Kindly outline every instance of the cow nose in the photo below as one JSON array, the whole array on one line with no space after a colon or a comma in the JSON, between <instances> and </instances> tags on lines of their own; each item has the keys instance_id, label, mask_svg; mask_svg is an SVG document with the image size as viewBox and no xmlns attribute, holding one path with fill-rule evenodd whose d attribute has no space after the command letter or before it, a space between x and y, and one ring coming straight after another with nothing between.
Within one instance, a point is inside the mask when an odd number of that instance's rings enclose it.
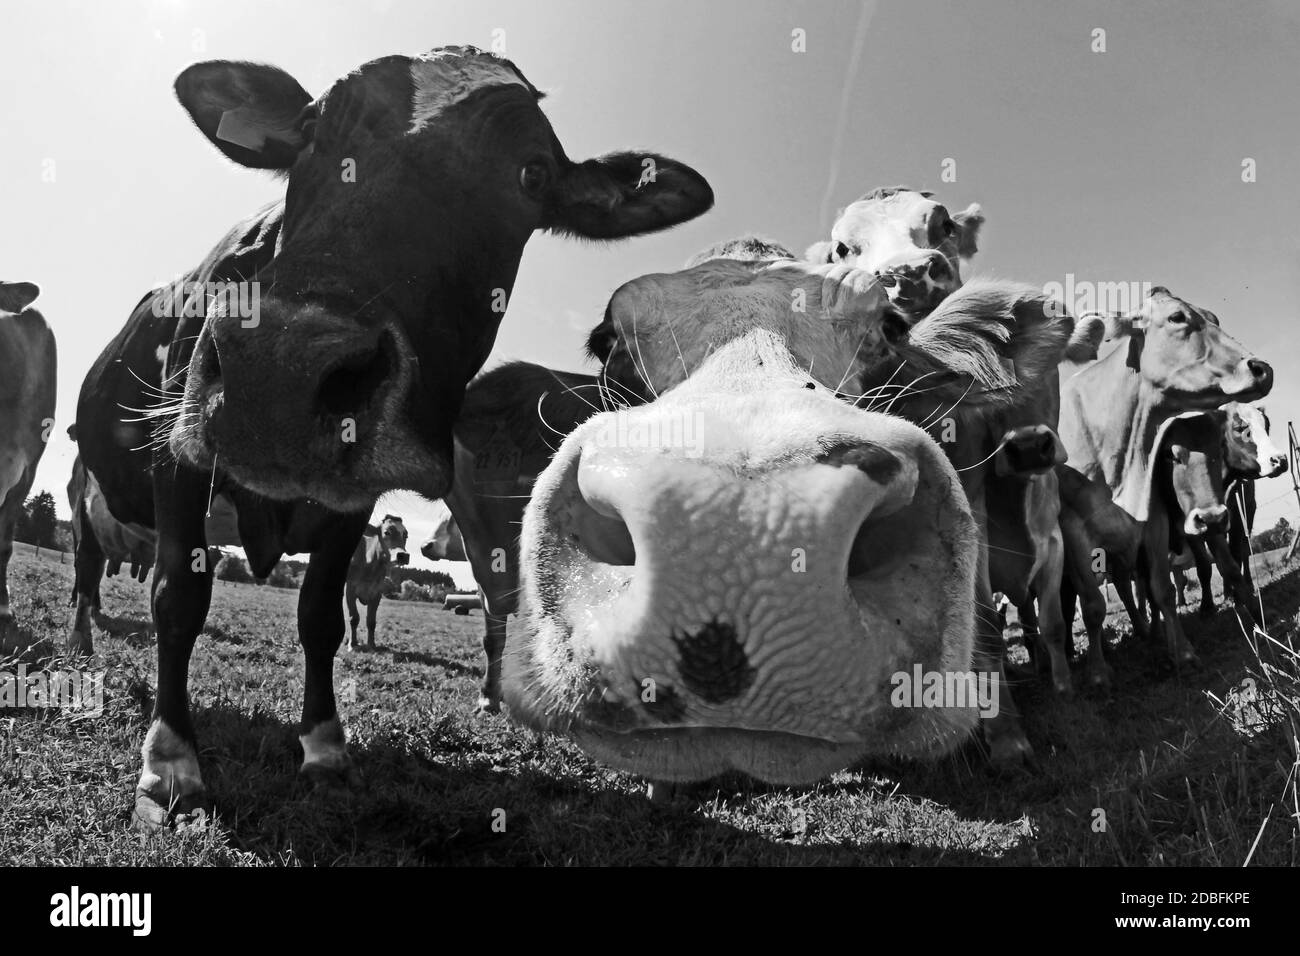
<instances>
[{"instance_id":1,"label":"cow nose","mask_svg":"<svg viewBox=\"0 0 1300 956\"><path fill-rule=\"evenodd\" d=\"M1226 506L1220 504L1204 508L1195 508L1187 515L1186 532L1192 535L1201 535L1205 533L1222 529L1227 523L1228 513Z\"/></svg>"},{"instance_id":2,"label":"cow nose","mask_svg":"<svg viewBox=\"0 0 1300 956\"><path fill-rule=\"evenodd\" d=\"M382 388L393 370L390 358L394 349L382 339L371 345L365 345L336 359L322 378L316 392L316 404L324 414L335 416L349 415L367 407Z\"/></svg>"},{"instance_id":3,"label":"cow nose","mask_svg":"<svg viewBox=\"0 0 1300 956\"><path fill-rule=\"evenodd\" d=\"M1273 368L1266 362L1259 359L1250 359L1246 364L1258 388L1266 390L1270 389L1273 381Z\"/></svg>"},{"instance_id":4,"label":"cow nose","mask_svg":"<svg viewBox=\"0 0 1300 956\"><path fill-rule=\"evenodd\" d=\"M433 541L426 541L420 548L421 553L427 560L436 560L435 555L435 546Z\"/></svg>"},{"instance_id":5,"label":"cow nose","mask_svg":"<svg viewBox=\"0 0 1300 956\"><path fill-rule=\"evenodd\" d=\"M1284 472L1288 469L1289 459L1287 455L1275 455L1270 457L1270 464L1272 472L1274 476L1278 475Z\"/></svg>"},{"instance_id":6,"label":"cow nose","mask_svg":"<svg viewBox=\"0 0 1300 956\"><path fill-rule=\"evenodd\" d=\"M409 555L407 551L403 550L398 550L394 552L394 562L399 566L405 566L409 564Z\"/></svg>"}]
</instances>

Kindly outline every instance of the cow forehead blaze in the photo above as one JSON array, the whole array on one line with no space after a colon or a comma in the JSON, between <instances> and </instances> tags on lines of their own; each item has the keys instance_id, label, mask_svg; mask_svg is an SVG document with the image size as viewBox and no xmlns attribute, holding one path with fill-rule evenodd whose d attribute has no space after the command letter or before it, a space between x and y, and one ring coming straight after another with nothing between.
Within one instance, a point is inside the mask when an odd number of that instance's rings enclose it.
<instances>
[{"instance_id":1,"label":"cow forehead blaze","mask_svg":"<svg viewBox=\"0 0 1300 956\"><path fill-rule=\"evenodd\" d=\"M484 87L516 85L536 94L535 90L511 63L494 56L476 51L469 53L454 49L433 51L411 61L410 73L413 86L411 120L408 133L418 133L451 107Z\"/></svg>"}]
</instances>

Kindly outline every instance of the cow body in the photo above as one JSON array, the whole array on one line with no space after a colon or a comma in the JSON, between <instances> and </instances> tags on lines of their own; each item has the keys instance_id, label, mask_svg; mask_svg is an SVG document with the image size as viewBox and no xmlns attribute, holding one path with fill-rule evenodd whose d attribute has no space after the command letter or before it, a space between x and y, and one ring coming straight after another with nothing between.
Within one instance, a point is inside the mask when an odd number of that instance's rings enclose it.
<instances>
[{"instance_id":1,"label":"cow body","mask_svg":"<svg viewBox=\"0 0 1300 956\"><path fill-rule=\"evenodd\" d=\"M152 604L158 639L158 695L137 790L136 824L146 830L207 813L187 694L188 659L207 612L212 572L193 563L206 546L204 518L215 495L231 498L252 572L265 576L284 552L311 554L299 596L299 636L307 658L302 727L303 773L322 782L356 779L334 701L331 662L344 634L343 597L347 569L377 495L403 486L439 498L451 483L453 427L466 385L492 347L526 241L539 227L606 240L665 228L704 212L713 200L706 181L691 169L656 154L617 153L579 164L568 159L538 105L540 95L511 62L467 47L447 47L419 57L390 56L364 64L314 100L286 73L270 66L225 62L198 63L180 74L175 91L199 130L229 159L249 167L281 171L287 178L286 196L235 228L180 282L147 294L83 382L77 421L84 464L98 479L115 519L155 527L158 537ZM637 188L648 166L656 176Z\"/></svg>"},{"instance_id":2,"label":"cow body","mask_svg":"<svg viewBox=\"0 0 1300 956\"><path fill-rule=\"evenodd\" d=\"M518 610L518 538L523 514L537 475L546 467L561 439L603 406L594 376L556 371L525 363L509 363L483 374L469 386L456 431L456 482L444 500L457 527L483 601L485 672L478 708L492 713L499 709L501 663L507 635L507 617Z\"/></svg>"},{"instance_id":3,"label":"cow body","mask_svg":"<svg viewBox=\"0 0 1300 956\"><path fill-rule=\"evenodd\" d=\"M0 282L0 423L0 542L0 645L6 641L13 618L6 575L15 531L53 424L56 389L56 348L53 334L41 313L30 307L40 290L29 282Z\"/></svg>"},{"instance_id":4,"label":"cow body","mask_svg":"<svg viewBox=\"0 0 1300 956\"><path fill-rule=\"evenodd\" d=\"M368 526L357 545L348 569L344 595L350 626L350 634L347 647L350 652L359 647L357 638L359 618L357 603L361 603L366 609L367 647L375 649L377 610L382 599L390 565L405 566L410 561L406 549L407 533L401 518L387 514L377 526Z\"/></svg>"}]
</instances>

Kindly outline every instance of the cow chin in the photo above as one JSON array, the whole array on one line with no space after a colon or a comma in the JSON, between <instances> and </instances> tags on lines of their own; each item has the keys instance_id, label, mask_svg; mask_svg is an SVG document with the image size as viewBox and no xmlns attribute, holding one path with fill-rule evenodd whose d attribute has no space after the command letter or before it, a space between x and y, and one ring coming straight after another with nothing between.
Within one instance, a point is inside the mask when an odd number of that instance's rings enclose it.
<instances>
[{"instance_id":1,"label":"cow chin","mask_svg":"<svg viewBox=\"0 0 1300 956\"><path fill-rule=\"evenodd\" d=\"M978 534L956 474L935 444L912 425L872 414L871 444L855 445L839 467L820 463L782 465L760 478L658 454L644 460L603 462L596 419L570 437L535 486L520 544L526 632L507 646L504 692L514 720L569 736L590 755L620 769L666 780L699 780L733 769L773 783L808 783L871 755L935 756L953 750L969 733L979 716L974 702L901 700L898 689L925 674L971 674ZM603 493L631 476L655 492L625 508ZM616 480L602 485L601 468Z\"/></svg>"},{"instance_id":2,"label":"cow chin","mask_svg":"<svg viewBox=\"0 0 1300 956\"><path fill-rule=\"evenodd\" d=\"M369 511L381 495L399 489L415 491L432 499L440 498L451 486L451 467L449 458L432 453L404 428L389 428L384 435L358 440L344 465L328 456L333 449L329 442L322 442L327 453L313 456L311 447L301 448L300 455L291 468L282 461L269 461L249 454L243 445L223 443L206 410L184 410L170 434L169 445L176 460L203 471L218 469L240 486L256 494L279 501L311 499L337 512ZM181 427L180 422L196 422L192 427Z\"/></svg>"}]
</instances>

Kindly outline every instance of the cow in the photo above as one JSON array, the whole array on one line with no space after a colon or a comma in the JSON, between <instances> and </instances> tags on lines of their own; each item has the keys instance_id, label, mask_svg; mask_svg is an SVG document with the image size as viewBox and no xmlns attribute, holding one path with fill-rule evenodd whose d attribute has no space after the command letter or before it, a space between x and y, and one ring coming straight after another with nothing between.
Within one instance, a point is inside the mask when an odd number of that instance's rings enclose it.
<instances>
[{"instance_id":1,"label":"cow","mask_svg":"<svg viewBox=\"0 0 1300 956\"><path fill-rule=\"evenodd\" d=\"M1144 574L1152 604L1162 620L1169 653L1176 663L1190 663L1196 657L1178 622L1168 568L1169 526L1164 510L1153 506L1154 458L1160 448L1163 432L1182 412L1211 410L1232 401L1248 401L1265 396L1272 387L1273 369L1220 330L1217 317L1157 285L1133 314L1113 318L1098 359L1062 367L1060 437L1064 441L1070 464L1084 478L1102 484L1113 501L1133 520L1123 550L1133 550L1137 535L1146 558ZM1075 565L1073 579L1082 587L1093 573L1092 588L1100 587L1092 568L1083 562L1098 549L1085 538L1066 548ZM1087 530L1077 523L1071 527L1084 534Z\"/></svg>"},{"instance_id":2,"label":"cow","mask_svg":"<svg viewBox=\"0 0 1300 956\"><path fill-rule=\"evenodd\" d=\"M104 576L115 576L125 562L132 578L143 583L154 563L156 552L156 535L152 528L117 521L109 510L98 482L88 471L79 455L74 461L67 489L73 535L74 577L70 603L74 606L73 639L69 640L68 649L78 653L93 653L91 617L101 610L100 580ZM73 427L68 433L75 442L77 433Z\"/></svg>"},{"instance_id":3,"label":"cow","mask_svg":"<svg viewBox=\"0 0 1300 956\"><path fill-rule=\"evenodd\" d=\"M1218 565L1226 592L1238 606L1250 607L1254 594L1250 565L1250 540L1255 506L1254 483L1255 479L1276 477L1288 469L1288 453L1274 443L1269 433L1269 420L1261 407L1235 402L1224 406L1223 438L1224 482L1223 500L1228 510L1228 530L1222 541L1217 535L1211 539L1189 539L1181 559L1184 567L1195 567L1201 590L1199 613L1202 617L1212 616L1216 609L1212 588L1212 567ZM1175 578L1175 586L1182 604L1182 589Z\"/></svg>"},{"instance_id":4,"label":"cow","mask_svg":"<svg viewBox=\"0 0 1300 956\"><path fill-rule=\"evenodd\" d=\"M409 555L406 549L407 531L400 517L386 514L377 526L367 526L353 554L347 573L344 595L350 626L347 651L355 651L359 646L357 638L359 616L356 602L361 602L366 608L367 647L374 650L377 611L382 598L390 563L400 567L409 564Z\"/></svg>"},{"instance_id":5,"label":"cow","mask_svg":"<svg viewBox=\"0 0 1300 956\"><path fill-rule=\"evenodd\" d=\"M976 588L982 562L981 532L957 471L934 438L918 425L956 416L958 429L986 429L988 416L1014 404L1059 361L1072 325L1035 290L997 281L968 284L910 329L872 274L851 267L780 261L765 266L716 259L676 274L644 276L618 289L588 344L611 391L640 397L649 404L595 415L569 435L535 484L520 542L526 628L506 646L503 694L514 718L536 729L566 733L596 759L661 781L699 780L731 768L775 782L809 782L873 753L946 753L968 736L978 717L954 696L937 708L891 706L913 671L973 678ZM980 678L992 694L1000 689L1000 647L994 672Z\"/></svg>"},{"instance_id":6,"label":"cow","mask_svg":"<svg viewBox=\"0 0 1300 956\"><path fill-rule=\"evenodd\" d=\"M707 181L690 167L658 154L622 152L583 162L569 160L539 106L541 95L511 61L468 47L441 47L421 56L382 56L345 75L314 101L288 73L272 66L228 61L199 62L179 74L175 93L201 133L231 161L283 176L286 196L236 226L181 281L148 292L87 374L77 406L81 453L118 520L153 526L159 535L151 602L158 639L158 691L136 794L135 825L145 831L207 818L207 805L188 702L188 660L210 603L211 569L192 570L193 555L204 547L203 515L216 494L232 497L251 571L264 576L284 552L311 554L299 597L299 636L306 658L302 725L303 775L323 785L357 780L331 688L333 659L345 633L342 599L348 565L378 495L401 487L441 498L452 480L452 433L466 385L491 350L528 238L538 229L593 239L612 239L664 229L704 213L714 201Z\"/></svg>"},{"instance_id":7,"label":"cow","mask_svg":"<svg viewBox=\"0 0 1300 956\"><path fill-rule=\"evenodd\" d=\"M929 192L898 186L874 188L842 210L832 227L830 239L816 242L805 251L806 260L818 263L843 263L878 274L886 287L893 307L912 322L920 319L962 284L961 264L976 255L978 234L985 218L977 203L954 215Z\"/></svg>"},{"instance_id":8,"label":"cow","mask_svg":"<svg viewBox=\"0 0 1300 956\"><path fill-rule=\"evenodd\" d=\"M34 283L0 281L0 422L4 422L0 432L0 639L4 639L14 623L6 577L17 523L30 490L53 423L56 389L56 348L54 336L40 310L30 307L41 291Z\"/></svg>"}]
</instances>

